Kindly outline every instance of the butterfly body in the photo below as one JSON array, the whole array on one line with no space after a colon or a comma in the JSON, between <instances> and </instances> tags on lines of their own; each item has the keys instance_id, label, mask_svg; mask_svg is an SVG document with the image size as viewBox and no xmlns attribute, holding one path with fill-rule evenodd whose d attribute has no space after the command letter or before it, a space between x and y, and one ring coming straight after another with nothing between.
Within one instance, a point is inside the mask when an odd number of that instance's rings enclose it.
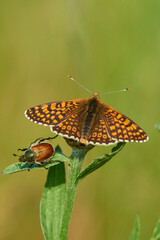
<instances>
[{"instance_id":1,"label":"butterfly body","mask_svg":"<svg viewBox=\"0 0 160 240\"><path fill-rule=\"evenodd\" d=\"M89 137L96 121L96 117L98 109L98 100L96 96L91 97L87 102L86 100L86 105L84 109L85 109L85 114L83 123L82 128L80 142L81 143L86 145L87 144L87 140Z\"/></svg>"},{"instance_id":2,"label":"butterfly body","mask_svg":"<svg viewBox=\"0 0 160 240\"><path fill-rule=\"evenodd\" d=\"M34 122L42 125L49 126L53 132L67 138L72 139L82 144L87 145L89 144L94 145L106 145L113 144L119 141L126 142L143 142L148 140L147 134L135 123L130 119L108 105L100 101L98 93L94 93L90 98L86 99L78 99L65 101L53 102L36 106L27 110L25 114L27 118Z\"/></svg>"}]
</instances>

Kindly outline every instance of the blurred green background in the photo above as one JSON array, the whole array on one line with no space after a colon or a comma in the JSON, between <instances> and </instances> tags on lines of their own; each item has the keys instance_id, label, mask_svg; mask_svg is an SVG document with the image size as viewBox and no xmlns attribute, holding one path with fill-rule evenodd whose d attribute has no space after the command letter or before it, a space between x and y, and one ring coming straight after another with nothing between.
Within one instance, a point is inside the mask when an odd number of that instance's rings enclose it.
<instances>
[{"instance_id":1,"label":"blurred green background","mask_svg":"<svg viewBox=\"0 0 160 240\"><path fill-rule=\"evenodd\" d=\"M130 92L107 95L102 96L101 100L128 116L141 126L148 134L150 138L148 142L143 144L133 143L127 144L123 150L110 162L103 167L86 178L79 186L73 211L69 234L69 240L79 240L83 239L92 240L102 239L111 240L123 240L128 239L135 220L136 214L140 214L142 231L140 239L149 239L152 233L153 228L160 216L160 163L159 144L160 134L154 127L155 122L160 122L159 100L160 90L160 2L155 0L136 1L118 0L109 1L101 0L76 1L70 0L53 1L32 0L24 1L16 0L10 1L0 1L0 68L1 136L0 140L1 152L0 171L18 160L11 155L19 148L27 147L30 143L38 137L46 137L53 136L49 128L40 126L32 123L25 118L23 113L26 109L35 105L52 101L79 98L88 98L89 94L66 77L69 73L93 92L106 92L131 87ZM29 172L24 172L0 177L0 239L9 240L43 239L39 219L39 202L47 174L47 170L36 170ZM98 146L89 152L84 163L84 167L94 158L110 151L111 147ZM54 146L59 143L65 154L69 155L72 151L61 136L53 141Z\"/></svg>"}]
</instances>

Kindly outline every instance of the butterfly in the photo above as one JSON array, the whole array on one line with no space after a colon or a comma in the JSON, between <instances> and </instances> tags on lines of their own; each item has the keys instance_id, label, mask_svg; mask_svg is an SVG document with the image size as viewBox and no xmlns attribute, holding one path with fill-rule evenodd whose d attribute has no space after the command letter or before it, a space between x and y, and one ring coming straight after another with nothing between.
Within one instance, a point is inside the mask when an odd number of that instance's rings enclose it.
<instances>
[{"instance_id":1,"label":"butterfly","mask_svg":"<svg viewBox=\"0 0 160 240\"><path fill-rule=\"evenodd\" d=\"M31 121L45 126L49 126L53 132L62 136L66 138L72 139L77 142L85 146L90 145L108 145L113 144L117 142L144 142L148 140L147 134L135 123L130 119L124 115L103 102L99 98L99 94L95 93L88 99L79 99L63 101L52 102L40 105L30 108L25 112L25 116Z\"/></svg>"}]
</instances>

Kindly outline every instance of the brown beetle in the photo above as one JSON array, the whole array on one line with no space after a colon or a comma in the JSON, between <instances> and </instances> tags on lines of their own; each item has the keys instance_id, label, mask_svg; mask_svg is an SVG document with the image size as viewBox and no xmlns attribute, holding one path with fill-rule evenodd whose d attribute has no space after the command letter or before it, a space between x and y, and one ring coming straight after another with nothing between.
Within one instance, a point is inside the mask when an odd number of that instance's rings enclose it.
<instances>
[{"instance_id":1,"label":"brown beetle","mask_svg":"<svg viewBox=\"0 0 160 240\"><path fill-rule=\"evenodd\" d=\"M24 151L26 152L23 155L19 156L15 154L12 155L17 156L19 157L19 162L26 162L30 164L29 167L30 167L34 164L42 166L46 164L50 159L51 157L54 153L54 149L52 145L48 143L44 142L44 141L53 139L58 136L53 136L55 137L44 138L40 138L36 139L33 143L32 142L28 148L20 149L17 150Z\"/></svg>"}]
</instances>

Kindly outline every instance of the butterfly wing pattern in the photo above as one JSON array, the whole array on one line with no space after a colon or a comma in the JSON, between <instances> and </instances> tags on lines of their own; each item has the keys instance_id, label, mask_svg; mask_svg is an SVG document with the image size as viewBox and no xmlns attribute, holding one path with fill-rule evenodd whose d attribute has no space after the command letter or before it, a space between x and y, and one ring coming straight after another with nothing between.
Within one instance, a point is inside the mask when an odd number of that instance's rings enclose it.
<instances>
[{"instance_id":1,"label":"butterfly wing pattern","mask_svg":"<svg viewBox=\"0 0 160 240\"><path fill-rule=\"evenodd\" d=\"M140 127L127 117L117 111L106 104L101 102L98 97L98 94L94 93L93 96L87 99L80 99L64 101L54 102L49 103L36 106L29 109L25 112L26 117L32 121L41 125L49 126L53 132L67 138L72 139L84 145L108 145L113 144L120 141L125 142L143 142L148 140L148 136Z\"/></svg>"},{"instance_id":2,"label":"butterfly wing pattern","mask_svg":"<svg viewBox=\"0 0 160 240\"><path fill-rule=\"evenodd\" d=\"M116 143L117 141L115 138L114 140L109 136L108 132L105 122L102 117L98 114L96 123L95 124L94 128L93 128L91 133L88 139L88 143L90 144L97 145L108 145Z\"/></svg>"},{"instance_id":3,"label":"butterfly wing pattern","mask_svg":"<svg viewBox=\"0 0 160 240\"><path fill-rule=\"evenodd\" d=\"M84 104L83 103L80 98L79 100L71 101L73 100L65 101L61 101L48 103L36 106L29 109L25 112L26 117L30 120L41 125L48 126L56 126L67 119L72 114L80 107Z\"/></svg>"},{"instance_id":4,"label":"butterfly wing pattern","mask_svg":"<svg viewBox=\"0 0 160 240\"><path fill-rule=\"evenodd\" d=\"M40 125L49 126L54 133L61 135L65 137L79 141L80 138L81 126L83 122L83 119L85 111L84 112L85 106L87 101L84 99L77 99L75 100L61 101L48 103L36 106L29 109L25 112L25 116L30 120L33 122L40 124Z\"/></svg>"},{"instance_id":5,"label":"butterfly wing pattern","mask_svg":"<svg viewBox=\"0 0 160 240\"><path fill-rule=\"evenodd\" d=\"M75 112L69 115L65 120L60 122L61 123L55 126L51 126L51 131L53 131L55 133L74 140L79 141L81 137L81 130L83 126L83 120L85 112L84 113L83 108L81 109L77 108Z\"/></svg>"},{"instance_id":6,"label":"butterfly wing pattern","mask_svg":"<svg viewBox=\"0 0 160 240\"><path fill-rule=\"evenodd\" d=\"M103 115L105 122L107 126L109 135L112 139L124 142L144 142L148 140L148 137L146 133L135 123L130 119L124 115L112 108L106 104L103 104Z\"/></svg>"}]
</instances>

